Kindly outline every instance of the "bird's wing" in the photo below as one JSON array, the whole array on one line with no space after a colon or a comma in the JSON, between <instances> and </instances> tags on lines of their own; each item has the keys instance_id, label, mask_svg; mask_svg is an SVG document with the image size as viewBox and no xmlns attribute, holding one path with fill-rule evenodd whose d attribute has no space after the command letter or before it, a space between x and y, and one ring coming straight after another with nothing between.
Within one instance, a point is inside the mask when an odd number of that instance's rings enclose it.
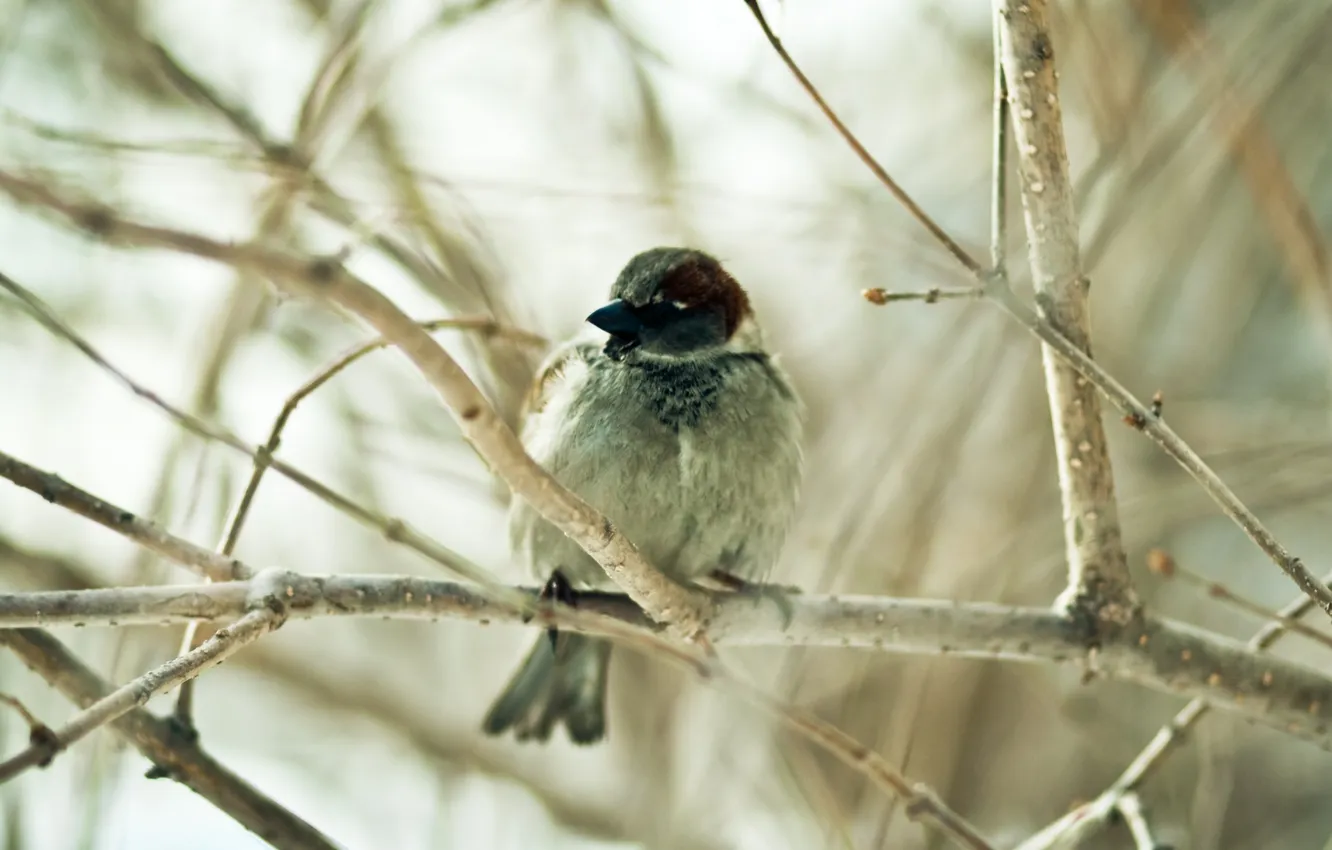
<instances>
[{"instance_id":1,"label":"bird's wing","mask_svg":"<svg viewBox=\"0 0 1332 850\"><path fill-rule=\"evenodd\" d=\"M598 346L587 338L577 337L556 347L541 364L533 381L521 404L520 411L520 435L532 427L552 397L572 376L573 370L585 367L589 360L597 355Z\"/></svg>"}]
</instances>

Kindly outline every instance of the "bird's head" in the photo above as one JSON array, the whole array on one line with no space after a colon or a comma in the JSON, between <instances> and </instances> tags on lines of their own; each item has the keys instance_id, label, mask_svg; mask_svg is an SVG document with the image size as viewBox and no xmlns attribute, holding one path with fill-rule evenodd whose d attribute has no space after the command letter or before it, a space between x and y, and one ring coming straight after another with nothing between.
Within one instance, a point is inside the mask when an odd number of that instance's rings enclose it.
<instances>
[{"instance_id":1,"label":"bird's head","mask_svg":"<svg viewBox=\"0 0 1332 850\"><path fill-rule=\"evenodd\" d=\"M696 249L660 247L647 250L633 257L619 275L611 291L611 301L588 316L586 321L610 335L604 353L616 360L639 358L686 360L711 357L726 353L762 351L762 339L745 291L715 258Z\"/></svg>"}]
</instances>

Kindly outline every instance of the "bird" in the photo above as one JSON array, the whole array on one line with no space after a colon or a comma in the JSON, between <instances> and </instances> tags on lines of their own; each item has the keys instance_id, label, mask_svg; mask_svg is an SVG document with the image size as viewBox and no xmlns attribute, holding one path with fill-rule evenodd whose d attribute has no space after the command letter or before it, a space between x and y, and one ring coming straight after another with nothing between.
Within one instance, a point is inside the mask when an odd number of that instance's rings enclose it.
<instances>
[{"instance_id":1,"label":"bird","mask_svg":"<svg viewBox=\"0 0 1332 850\"><path fill-rule=\"evenodd\" d=\"M693 248L656 247L634 255L615 279L608 302L588 315L583 330L552 351L539 368L521 412L520 435L526 451L558 481L602 513L637 546L652 566L681 583L713 581L735 591L758 590L780 553L796 508L803 469L802 444L803 406L789 378L768 349L747 293L715 257ZM492 737L513 731L517 740L546 742L560 724L575 745L595 744L607 736L607 687L611 645L608 640L578 633L541 636L484 717L483 732ZM615 589L602 567L525 501L515 497L509 511L509 540L516 559L559 600L574 601L579 590Z\"/></svg>"}]
</instances>

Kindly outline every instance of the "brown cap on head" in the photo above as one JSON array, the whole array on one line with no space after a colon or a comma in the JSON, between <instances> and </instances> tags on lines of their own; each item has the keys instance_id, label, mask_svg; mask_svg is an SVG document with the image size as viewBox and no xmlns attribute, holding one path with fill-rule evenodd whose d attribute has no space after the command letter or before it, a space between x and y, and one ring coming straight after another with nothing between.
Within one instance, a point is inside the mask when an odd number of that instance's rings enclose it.
<instances>
[{"instance_id":1,"label":"brown cap on head","mask_svg":"<svg viewBox=\"0 0 1332 850\"><path fill-rule=\"evenodd\" d=\"M677 302L690 308L713 307L724 317L726 337L730 338L743 319L752 312L746 292L714 257L696 249L661 247L643 252L631 259L619 276L612 290L612 296L639 306L662 300Z\"/></svg>"}]
</instances>

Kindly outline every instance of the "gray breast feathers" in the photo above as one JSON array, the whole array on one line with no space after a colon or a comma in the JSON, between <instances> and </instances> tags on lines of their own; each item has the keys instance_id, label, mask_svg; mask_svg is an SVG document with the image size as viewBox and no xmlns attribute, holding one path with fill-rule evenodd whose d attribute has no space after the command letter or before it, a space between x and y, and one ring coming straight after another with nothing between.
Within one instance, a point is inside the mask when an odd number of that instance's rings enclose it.
<instances>
[{"instance_id":1,"label":"gray breast feathers","mask_svg":"<svg viewBox=\"0 0 1332 850\"><path fill-rule=\"evenodd\" d=\"M566 486L607 515L658 568L680 579L691 579L715 567L754 577L767 571L775 559L792 515L800 472L800 408L784 376L765 354L736 353L679 363L621 363L582 347L566 359L556 382L524 428L524 442L533 456ZM538 581L558 567L579 585L607 585L600 567L526 505L516 502L511 515L512 540Z\"/></svg>"}]
</instances>

